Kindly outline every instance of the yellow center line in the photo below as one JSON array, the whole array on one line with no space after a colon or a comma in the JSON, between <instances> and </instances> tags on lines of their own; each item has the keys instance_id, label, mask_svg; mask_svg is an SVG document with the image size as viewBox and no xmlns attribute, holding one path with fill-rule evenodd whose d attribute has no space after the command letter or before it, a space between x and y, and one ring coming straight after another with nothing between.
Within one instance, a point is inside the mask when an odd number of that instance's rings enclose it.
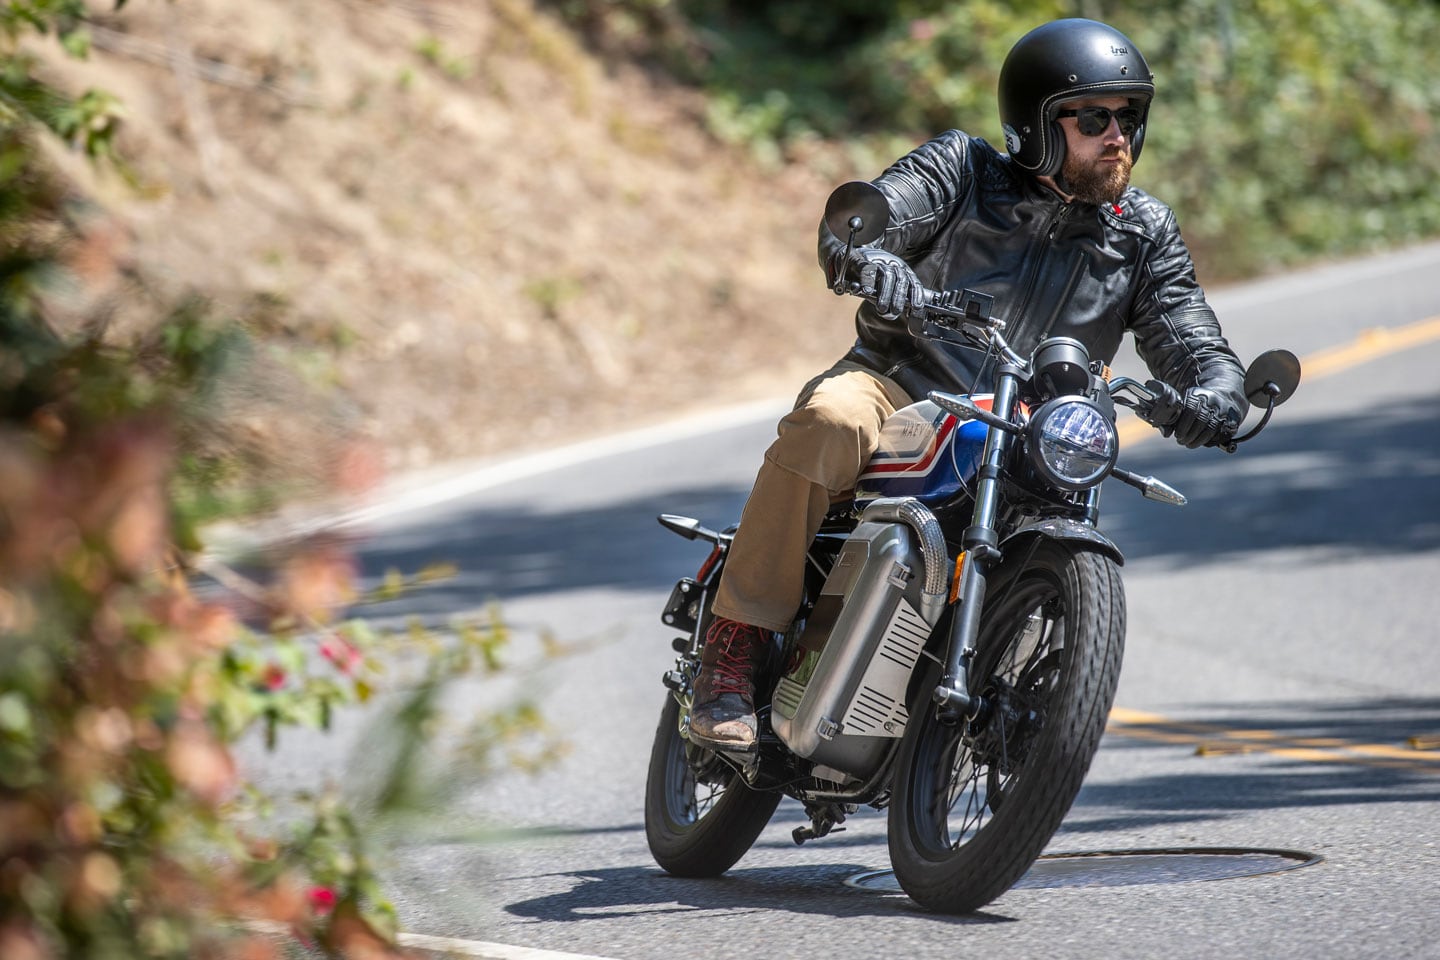
<instances>
[{"instance_id":1,"label":"yellow center line","mask_svg":"<svg viewBox=\"0 0 1440 960\"><path fill-rule=\"evenodd\" d=\"M1327 377L1382 357L1440 339L1440 316L1435 316L1394 328L1371 328L1360 332L1351 342L1318 351L1301 360L1303 384ZM1129 418L1118 426L1119 441L1122 447L1135 445L1159 434L1155 428L1137 418Z\"/></svg>"},{"instance_id":2,"label":"yellow center line","mask_svg":"<svg viewBox=\"0 0 1440 960\"><path fill-rule=\"evenodd\" d=\"M1229 728L1215 724L1178 721L1156 714L1115 706L1110 714L1107 732L1123 737L1192 747L1197 755L1205 756L1260 752L1284 758L1317 763L1343 763L1368 766L1397 767L1425 773L1440 774L1440 755L1428 755L1415 749L1387 744L1358 743L1339 738L1293 737L1269 730Z\"/></svg>"},{"instance_id":3,"label":"yellow center line","mask_svg":"<svg viewBox=\"0 0 1440 960\"><path fill-rule=\"evenodd\" d=\"M1440 338L1440 315L1397 328L1373 328L1362 331L1352 343L1320 351L1306 358L1302 363L1303 376L1309 380L1326 377L1360 364Z\"/></svg>"}]
</instances>

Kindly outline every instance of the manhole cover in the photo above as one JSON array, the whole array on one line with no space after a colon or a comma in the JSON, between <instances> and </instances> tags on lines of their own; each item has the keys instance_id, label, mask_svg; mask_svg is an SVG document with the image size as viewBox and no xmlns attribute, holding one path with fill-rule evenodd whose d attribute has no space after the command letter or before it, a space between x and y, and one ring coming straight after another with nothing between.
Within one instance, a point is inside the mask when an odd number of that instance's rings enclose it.
<instances>
[{"instance_id":1,"label":"manhole cover","mask_svg":"<svg viewBox=\"0 0 1440 960\"><path fill-rule=\"evenodd\" d=\"M1228 879L1281 872L1322 862L1323 858L1317 855L1298 851L1238 848L1184 848L1120 851L1075 852L1042 855L1012 889L1045 889L1069 887L1097 887L1168 884ZM863 873L847 879L846 884L860 889L888 893L902 893L892 870Z\"/></svg>"}]
</instances>

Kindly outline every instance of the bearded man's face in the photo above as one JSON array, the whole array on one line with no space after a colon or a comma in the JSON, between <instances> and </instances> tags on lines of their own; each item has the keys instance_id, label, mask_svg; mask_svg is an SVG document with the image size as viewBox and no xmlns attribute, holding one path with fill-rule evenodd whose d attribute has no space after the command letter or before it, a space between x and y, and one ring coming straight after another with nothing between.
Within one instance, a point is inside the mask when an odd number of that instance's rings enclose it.
<instances>
[{"instance_id":1,"label":"bearded man's face","mask_svg":"<svg viewBox=\"0 0 1440 960\"><path fill-rule=\"evenodd\" d=\"M1082 159L1069 152L1063 164L1063 174L1068 191L1080 201L1097 205L1115 204L1129 184L1133 161L1127 146L1122 153L1116 153L1107 158L1097 159Z\"/></svg>"},{"instance_id":2,"label":"bearded man's face","mask_svg":"<svg viewBox=\"0 0 1440 960\"><path fill-rule=\"evenodd\" d=\"M1067 192L1081 201L1097 205L1116 203L1129 183L1133 162L1130 138L1119 131L1119 122L1113 118L1105 131L1095 137L1080 134L1075 117L1062 117L1060 122L1066 136L1067 148L1062 174ZM1115 111L1127 106L1131 101L1122 97L1101 97L1066 103L1066 107L1100 106Z\"/></svg>"}]
</instances>

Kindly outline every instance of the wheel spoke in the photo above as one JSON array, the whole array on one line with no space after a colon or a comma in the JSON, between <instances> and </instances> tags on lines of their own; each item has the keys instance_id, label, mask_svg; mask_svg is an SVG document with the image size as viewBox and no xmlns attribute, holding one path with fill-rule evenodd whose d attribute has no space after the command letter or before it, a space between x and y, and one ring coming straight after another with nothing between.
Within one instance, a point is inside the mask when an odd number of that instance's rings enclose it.
<instances>
[{"instance_id":1,"label":"wheel spoke","mask_svg":"<svg viewBox=\"0 0 1440 960\"><path fill-rule=\"evenodd\" d=\"M725 787L712 784L697 784L694 789L694 815L697 820L702 817L712 809L724 793Z\"/></svg>"},{"instance_id":2,"label":"wheel spoke","mask_svg":"<svg viewBox=\"0 0 1440 960\"><path fill-rule=\"evenodd\" d=\"M980 830L987 806L986 798L982 792L980 785L980 768L973 767L969 780L969 788L966 792L966 801L964 815L960 822L952 830L952 848L957 848L966 841L969 835Z\"/></svg>"},{"instance_id":3,"label":"wheel spoke","mask_svg":"<svg viewBox=\"0 0 1440 960\"><path fill-rule=\"evenodd\" d=\"M981 785L982 767L976 765L970 746L960 738L957 731L953 739L954 761L950 767L949 775L936 794L933 814L936 827L943 832L945 843L952 848L958 847L973 830L977 830L984 815L986 805ZM957 820L957 809L964 797L963 809Z\"/></svg>"},{"instance_id":4,"label":"wheel spoke","mask_svg":"<svg viewBox=\"0 0 1440 960\"><path fill-rule=\"evenodd\" d=\"M948 847L957 849L970 841L985 825L988 814L997 813L1024 767L1024 737L1016 738L1032 711L1043 712L1046 698L1054 691L1063 653L1062 639L1065 633L1064 607L1052 584L1031 583L1026 593L1014 599L1017 609L1030 611L999 644L992 643L989 658L982 654L978 676L986 678L984 689L996 701L992 708L1000 712L987 721L987 727L957 739L953 746L956 754L945 789L946 811L936 819Z\"/></svg>"},{"instance_id":5,"label":"wheel spoke","mask_svg":"<svg viewBox=\"0 0 1440 960\"><path fill-rule=\"evenodd\" d=\"M672 746L672 754L668 769L669 788L667 794L673 815L679 822L696 823L712 810L724 794L729 782L729 777L719 780L714 779L719 773L713 769L715 757L677 739Z\"/></svg>"}]
</instances>

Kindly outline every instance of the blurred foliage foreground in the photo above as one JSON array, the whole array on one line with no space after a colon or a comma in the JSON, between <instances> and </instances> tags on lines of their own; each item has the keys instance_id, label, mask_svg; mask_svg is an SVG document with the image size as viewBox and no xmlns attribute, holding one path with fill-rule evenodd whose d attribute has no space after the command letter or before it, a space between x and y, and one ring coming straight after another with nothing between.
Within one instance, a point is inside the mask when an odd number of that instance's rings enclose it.
<instances>
[{"instance_id":1,"label":"blurred foliage foreground","mask_svg":"<svg viewBox=\"0 0 1440 960\"><path fill-rule=\"evenodd\" d=\"M45 147L61 142L99 159L109 155L115 104L100 92L71 99L37 81L17 42L25 33L50 33L83 54L82 6L74 0L11 0L0 7L0 306L0 776L0 958L279 957L288 939L333 956L394 956L396 919L376 881L365 826L415 800L417 745L433 731L442 684L470 670L498 670L506 631L493 619L439 636L417 628L402 637L380 635L361 621L337 622L335 613L357 603L353 561L333 542L294 545L259 582L217 566L208 571L232 589L228 603L204 601L187 586L205 490L218 474L199 440L211 427L213 388L243 347L195 303L167 309L130 335L108 330L105 315L87 317L63 336L52 321L53 298L75 271L77 235L66 192L43 161ZM365 748L395 759L356 805L366 820L328 793L278 817L273 801L245 783L230 748L246 735L273 746L280 730L294 724L325 727L340 705L377 702L387 678L392 709ZM483 718L469 756L516 742L528 752L540 721L523 705ZM386 598L409 584L397 574L382 589Z\"/></svg>"},{"instance_id":2,"label":"blurred foliage foreground","mask_svg":"<svg viewBox=\"0 0 1440 960\"><path fill-rule=\"evenodd\" d=\"M1126 0L904 0L883 4L860 0L550 0L557 10L596 42L625 55L652 55L709 93L711 128L725 139L748 144L782 161L814 138L883 139L872 152L893 156L909 144L954 126L1002 145L996 103L998 72L1012 43L1034 26L1062 16L1102 19L1131 37L1146 56L1158 85L1142 163L1136 167L1136 184L1173 206L1202 270L1210 277L1243 278L1315 258L1393 247L1440 234L1440 5L1431 0L1367 0L1332 4L1310 0L1196 0L1172 5Z\"/></svg>"}]
</instances>

